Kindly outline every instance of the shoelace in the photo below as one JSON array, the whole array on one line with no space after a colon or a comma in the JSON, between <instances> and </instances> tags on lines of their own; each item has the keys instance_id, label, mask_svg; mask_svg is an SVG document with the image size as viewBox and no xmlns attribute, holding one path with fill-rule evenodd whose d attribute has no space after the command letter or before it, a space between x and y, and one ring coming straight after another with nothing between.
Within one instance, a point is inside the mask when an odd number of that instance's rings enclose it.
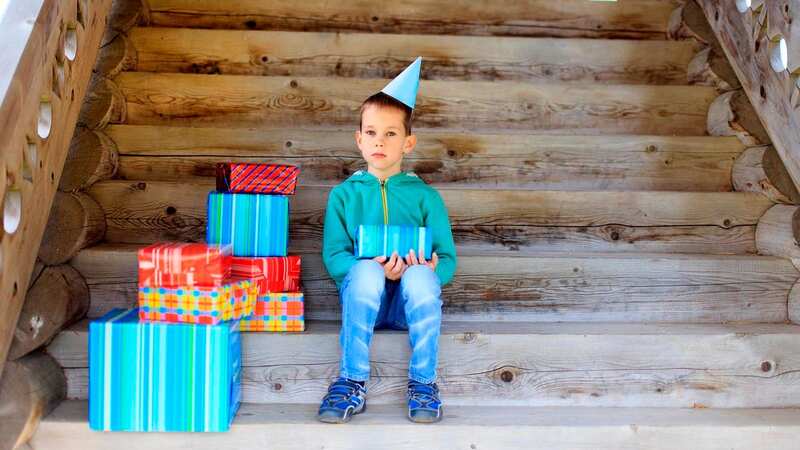
<instances>
[{"instance_id":1,"label":"shoelace","mask_svg":"<svg viewBox=\"0 0 800 450\"><path fill-rule=\"evenodd\" d=\"M418 383L409 384L408 393L411 399L418 401L423 407L427 408L432 403L438 401L438 389L435 384L429 385Z\"/></svg>"},{"instance_id":2,"label":"shoelace","mask_svg":"<svg viewBox=\"0 0 800 450\"><path fill-rule=\"evenodd\" d=\"M326 403L332 405L342 400L347 401L356 393L364 388L359 384L344 379L340 379L331 384L328 390L328 394L326 396Z\"/></svg>"}]
</instances>

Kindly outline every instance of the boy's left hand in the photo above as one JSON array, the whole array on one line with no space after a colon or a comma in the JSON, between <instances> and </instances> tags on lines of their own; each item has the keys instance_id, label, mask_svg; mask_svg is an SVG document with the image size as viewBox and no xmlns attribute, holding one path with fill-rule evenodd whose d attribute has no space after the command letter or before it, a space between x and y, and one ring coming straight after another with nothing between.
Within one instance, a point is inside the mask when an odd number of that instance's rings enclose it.
<instances>
[{"instance_id":1,"label":"boy's left hand","mask_svg":"<svg viewBox=\"0 0 800 450\"><path fill-rule=\"evenodd\" d=\"M427 261L423 256L417 257L413 249L411 249L405 259L406 263L410 266L411 265L416 265L423 264L428 266L431 270L435 270L438 263L438 255L434 252L433 252L431 261Z\"/></svg>"}]
</instances>

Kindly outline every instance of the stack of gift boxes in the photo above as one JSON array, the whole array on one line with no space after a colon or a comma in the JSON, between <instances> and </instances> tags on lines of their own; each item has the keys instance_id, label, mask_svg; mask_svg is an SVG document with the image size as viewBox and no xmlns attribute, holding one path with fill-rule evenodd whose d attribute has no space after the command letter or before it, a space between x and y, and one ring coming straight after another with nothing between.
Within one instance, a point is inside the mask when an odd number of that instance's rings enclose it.
<instances>
[{"instance_id":1,"label":"stack of gift boxes","mask_svg":"<svg viewBox=\"0 0 800 450\"><path fill-rule=\"evenodd\" d=\"M288 195L294 195L299 170L294 166L227 163L217 166L217 190L208 194L207 243L160 243L141 249L138 255L139 274L138 309L114 310L90 324L90 425L92 429L110 431L224 431L228 429L238 408L241 395L241 354L240 331L304 331L303 295L300 291L300 257L287 255L289 213Z\"/></svg>"}]
</instances>

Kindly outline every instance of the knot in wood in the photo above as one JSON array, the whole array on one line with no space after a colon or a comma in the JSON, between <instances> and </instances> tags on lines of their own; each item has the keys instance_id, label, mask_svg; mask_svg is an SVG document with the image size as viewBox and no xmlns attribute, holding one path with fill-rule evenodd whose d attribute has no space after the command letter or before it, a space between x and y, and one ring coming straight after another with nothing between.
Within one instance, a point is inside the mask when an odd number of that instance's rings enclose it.
<instances>
[{"instance_id":1,"label":"knot in wood","mask_svg":"<svg viewBox=\"0 0 800 450\"><path fill-rule=\"evenodd\" d=\"M280 391L282 388L282 384L280 383L275 383L274 386L274 390L276 391Z\"/></svg>"},{"instance_id":2,"label":"knot in wood","mask_svg":"<svg viewBox=\"0 0 800 450\"><path fill-rule=\"evenodd\" d=\"M510 383L513 380L514 376L512 372L508 370L504 370L500 375L501 380L506 383Z\"/></svg>"},{"instance_id":3,"label":"knot in wood","mask_svg":"<svg viewBox=\"0 0 800 450\"><path fill-rule=\"evenodd\" d=\"M763 361L761 364L761 370L764 372L770 372L772 369L772 363L769 361Z\"/></svg>"}]
</instances>

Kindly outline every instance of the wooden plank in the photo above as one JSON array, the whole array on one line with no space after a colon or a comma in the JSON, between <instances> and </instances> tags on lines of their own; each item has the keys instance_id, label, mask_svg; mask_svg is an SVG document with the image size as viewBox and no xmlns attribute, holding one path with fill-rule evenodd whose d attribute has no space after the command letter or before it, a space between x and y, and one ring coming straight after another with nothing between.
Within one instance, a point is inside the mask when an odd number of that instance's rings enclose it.
<instances>
[{"instance_id":1,"label":"wooden plank","mask_svg":"<svg viewBox=\"0 0 800 450\"><path fill-rule=\"evenodd\" d=\"M407 170L414 171L428 183L478 187L583 190L662 190L685 191L730 191L732 162L745 148L735 137L630 136L575 136L496 134L459 134L419 129L417 148L405 158ZM117 176L122 179L151 181L191 181L214 176L214 163L222 161L270 161L299 165L301 185L338 182L363 167L364 163L355 147L352 131L327 131L300 129L234 129L115 125L105 130L109 138L97 141L97 153L118 151L121 156Z\"/></svg>"},{"instance_id":2,"label":"wooden plank","mask_svg":"<svg viewBox=\"0 0 800 450\"><path fill-rule=\"evenodd\" d=\"M402 404L370 406L368 412L355 418L347 427L335 427L318 422L315 417L317 405L262 405L244 404L230 432L201 434L127 433L99 433L90 431L86 423L88 409L86 401L69 401L63 403L51 416L44 420L32 443L35 448L45 450L137 449L141 448L217 450L242 448L255 442L268 442L276 448L291 450L318 448L344 449L356 448L357 443L369 442L374 448L393 449L434 448L445 450L478 449L530 449L533 441L537 448L556 450L592 449L601 450L635 449L670 450L747 450L756 448L795 449L800 412L794 409L681 409L659 408L511 407L445 406L445 420L436 426L435 432L420 432L420 426L407 420Z\"/></svg>"},{"instance_id":3,"label":"wooden plank","mask_svg":"<svg viewBox=\"0 0 800 450\"><path fill-rule=\"evenodd\" d=\"M53 199L63 167L78 114L104 29L111 0L68 2L49 0L42 3L40 16L29 16L18 23L4 25L7 30L31 30L25 49L7 69L15 71L6 90L4 81L2 104L0 108L0 138L5 145L0 157L0 168L5 174L0 194L4 207L4 230L0 244L2 268L0 276L0 370L2 370L18 319Z\"/></svg>"},{"instance_id":4,"label":"wooden plank","mask_svg":"<svg viewBox=\"0 0 800 450\"><path fill-rule=\"evenodd\" d=\"M300 31L356 31L408 33L578 37L599 37L649 39L664 39L670 12L678 5L676 1L640 0L625 0L624 5L616 3L593 3L589 5L579 0L563 0L556 2L541 0L529 0L498 4L490 3L477 4L468 0L459 0L448 3L448 8L442 8L439 3L426 0L413 0L400 3L383 0L367 3L356 1L341 1L333 8L323 0L304 1L300 4L287 0L242 0L233 5L210 0L148 0L150 25L203 28L280 29Z\"/></svg>"},{"instance_id":5,"label":"wooden plank","mask_svg":"<svg viewBox=\"0 0 800 450\"><path fill-rule=\"evenodd\" d=\"M796 377L789 375L800 366L800 327L789 325L707 325L577 324L569 323L549 324L499 323L452 323L444 325L439 343L438 377L443 397L449 405L638 407L797 407L800 403L800 391ZM329 380L337 376L339 363L339 322L309 322L306 333L243 333L243 401L251 403L316 403L323 396ZM370 347L372 372L368 388L370 404L403 404L410 351L406 332L377 331ZM85 382L87 335L86 323L61 336L48 349L69 370L71 383ZM84 388L72 387L72 393Z\"/></svg>"},{"instance_id":6,"label":"wooden plank","mask_svg":"<svg viewBox=\"0 0 800 450\"><path fill-rule=\"evenodd\" d=\"M617 254L544 254L528 257L475 256L461 252L455 279L443 291L444 309L447 320L516 320L520 321L715 322L740 321L781 322L786 320L787 294L799 276L788 259L769 257L721 255ZM81 251L72 263L86 279L91 295L90 317L98 317L114 307L133 307L136 302L136 245L103 245ZM340 309L337 290L325 271L319 253L302 253L302 279L307 318L338 319Z\"/></svg>"},{"instance_id":7,"label":"wooden plank","mask_svg":"<svg viewBox=\"0 0 800 450\"><path fill-rule=\"evenodd\" d=\"M174 28L154 27L131 29L130 37L136 56L135 71L282 76L393 78L419 55L423 55L424 62L420 78L428 79L544 82L548 81L635 84L687 84L687 67L699 45L693 40L665 41L529 38L342 33L328 33Z\"/></svg>"},{"instance_id":8,"label":"wooden plank","mask_svg":"<svg viewBox=\"0 0 800 450\"><path fill-rule=\"evenodd\" d=\"M460 129L474 131L482 129L551 130L573 134L617 134L706 135L705 122L709 106L717 94L715 88L700 86L599 85L565 84L533 84L512 82L458 81L422 80L415 110L415 126ZM115 78L127 102L127 124L208 126L226 128L232 127L343 126L354 128L358 122L358 110L363 100L383 88L387 79L276 77L125 72Z\"/></svg>"},{"instance_id":9,"label":"wooden plank","mask_svg":"<svg viewBox=\"0 0 800 450\"><path fill-rule=\"evenodd\" d=\"M496 190L449 188L440 187L440 192L448 208L451 223L458 240L476 240L466 236L477 232L477 239L483 239L485 233L496 233L495 242L504 237L510 238L530 227L602 227L608 225L620 225L630 227L666 227L699 226L728 228L753 225L772 203L764 196L754 193L698 193L638 191L634 192ZM155 182L111 180L95 184L89 191L105 211L107 224L106 241L123 243L149 243L159 240L203 240L205 236L207 193L214 189L214 182ZM291 231L298 241L314 242L320 239L329 186L302 186L291 200ZM518 205L528 205L524 210Z\"/></svg>"}]
</instances>

